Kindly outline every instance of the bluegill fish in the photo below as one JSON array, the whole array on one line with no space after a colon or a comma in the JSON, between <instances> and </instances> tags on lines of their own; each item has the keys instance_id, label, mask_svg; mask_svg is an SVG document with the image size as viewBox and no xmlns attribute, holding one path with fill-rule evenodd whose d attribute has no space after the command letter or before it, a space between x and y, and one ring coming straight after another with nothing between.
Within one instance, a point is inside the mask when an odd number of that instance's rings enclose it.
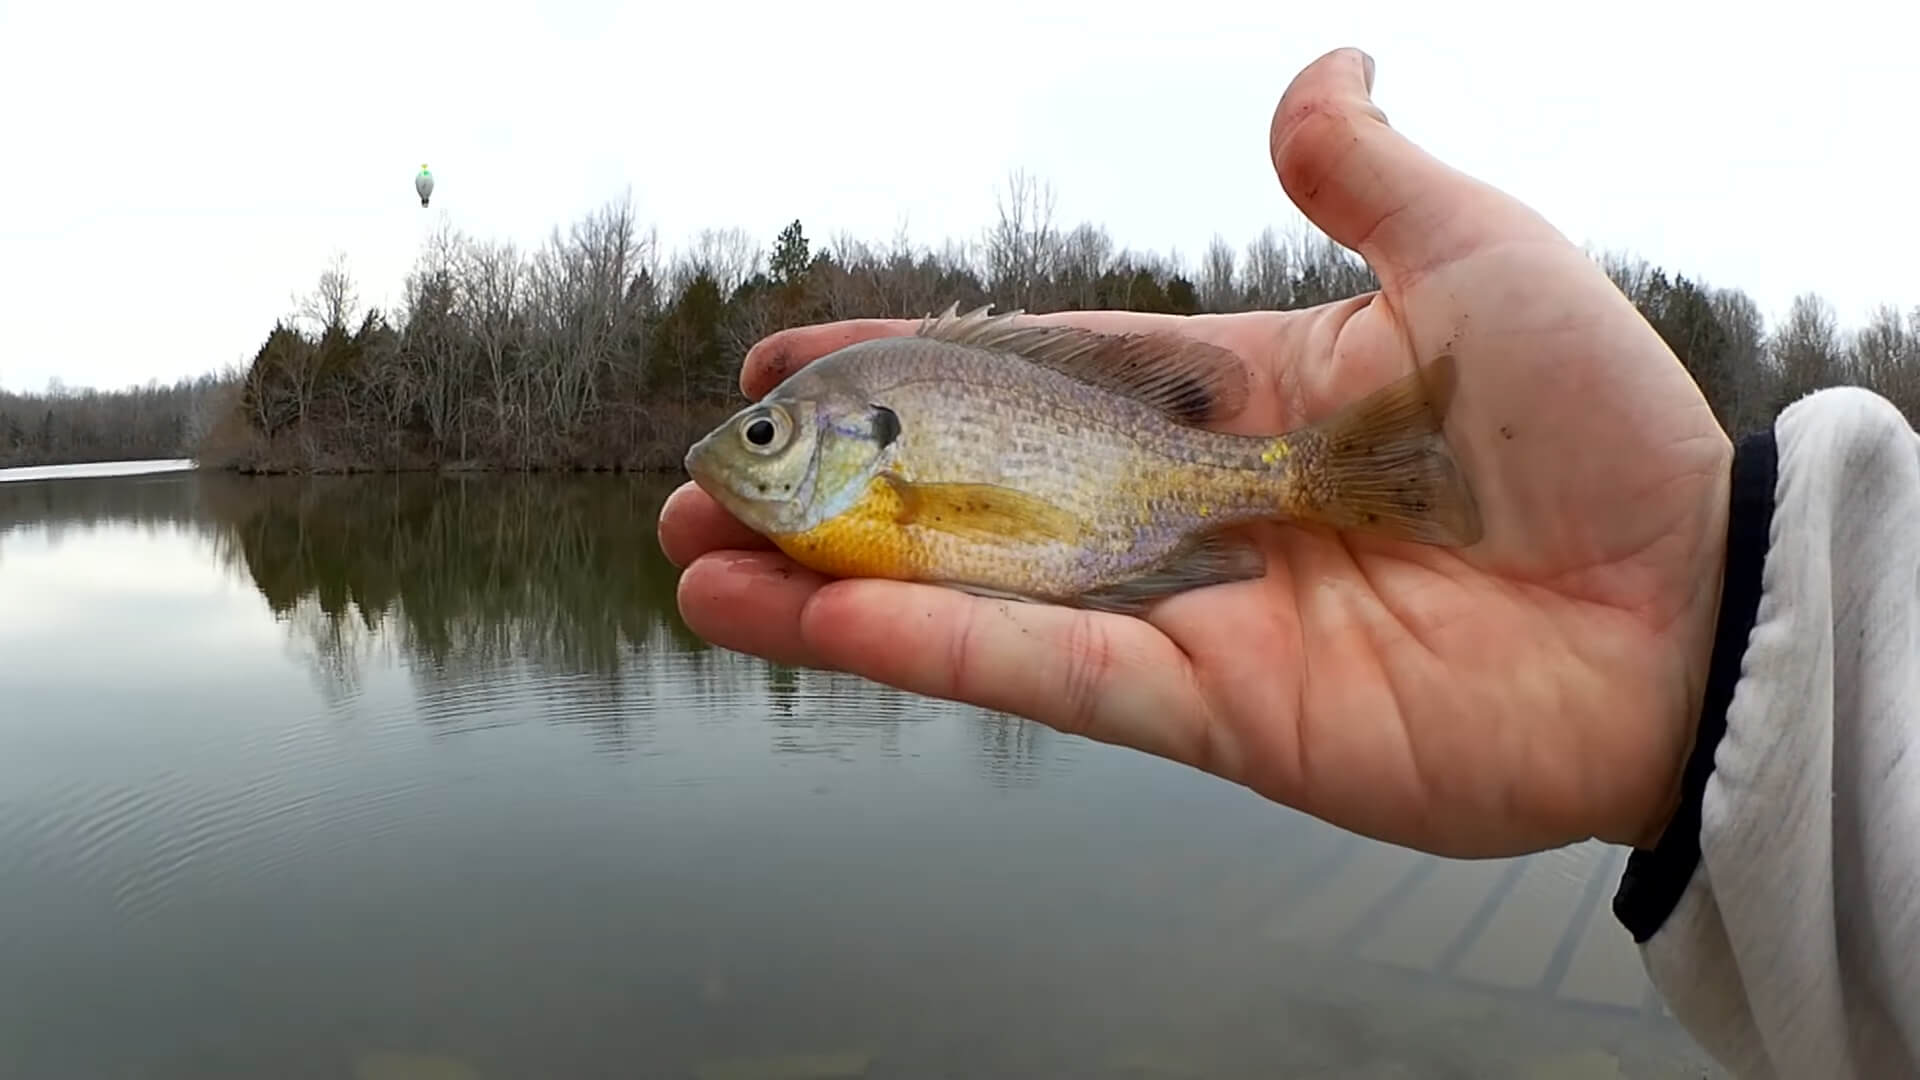
<instances>
[{"instance_id":1,"label":"bluegill fish","mask_svg":"<svg viewBox=\"0 0 1920 1080\"><path fill-rule=\"evenodd\" d=\"M1470 546L1482 535L1477 506L1440 430L1455 373L1448 357L1372 393L1319 423L1280 435L1221 434L1201 424L1236 414L1249 397L1246 367L1228 350L1171 334L1121 335L1017 322L1019 314L958 313L957 305L923 322L915 334L857 342L805 366L691 446L684 463L694 481L740 520L804 566L834 577L876 577L933 583L985 595L1128 613L1189 589L1260 577L1265 569L1261 551L1232 527L1267 520L1324 525L1443 546Z\"/></svg>"}]
</instances>

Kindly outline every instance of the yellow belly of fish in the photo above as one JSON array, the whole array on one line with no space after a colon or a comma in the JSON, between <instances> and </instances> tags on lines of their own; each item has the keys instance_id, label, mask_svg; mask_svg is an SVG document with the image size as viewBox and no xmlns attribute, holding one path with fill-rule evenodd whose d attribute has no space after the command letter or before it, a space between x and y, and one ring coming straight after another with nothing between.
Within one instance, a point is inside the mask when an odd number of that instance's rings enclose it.
<instances>
[{"instance_id":1,"label":"yellow belly of fish","mask_svg":"<svg viewBox=\"0 0 1920 1080\"><path fill-rule=\"evenodd\" d=\"M902 520L904 505L894 487L877 480L869 484L863 496L844 512L802 532L773 535L773 542L788 556L807 568L835 577L918 578L926 569L926 549L912 538Z\"/></svg>"}]
</instances>

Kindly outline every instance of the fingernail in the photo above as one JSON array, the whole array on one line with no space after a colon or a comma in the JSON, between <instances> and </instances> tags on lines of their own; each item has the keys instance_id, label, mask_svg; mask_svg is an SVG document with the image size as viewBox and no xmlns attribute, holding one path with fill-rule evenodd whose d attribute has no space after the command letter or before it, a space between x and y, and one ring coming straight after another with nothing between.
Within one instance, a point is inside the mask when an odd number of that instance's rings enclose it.
<instances>
[{"instance_id":1,"label":"fingernail","mask_svg":"<svg viewBox=\"0 0 1920 1080\"><path fill-rule=\"evenodd\" d=\"M1375 62L1373 57L1363 50L1359 50L1363 65L1364 79L1366 90L1370 95L1373 88L1375 75Z\"/></svg>"}]
</instances>

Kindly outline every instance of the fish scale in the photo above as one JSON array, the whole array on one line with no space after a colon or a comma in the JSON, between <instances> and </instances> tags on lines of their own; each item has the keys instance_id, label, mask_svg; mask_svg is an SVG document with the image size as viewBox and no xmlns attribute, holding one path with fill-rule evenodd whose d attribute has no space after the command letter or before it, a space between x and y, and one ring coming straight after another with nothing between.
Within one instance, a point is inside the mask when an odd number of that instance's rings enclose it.
<instances>
[{"instance_id":1,"label":"fish scale","mask_svg":"<svg viewBox=\"0 0 1920 1080\"><path fill-rule=\"evenodd\" d=\"M1009 592L1024 588L1065 596L1092 580L1116 580L1159 564L1201 524L1212 526L1270 516L1275 498L1286 498L1294 488L1284 470L1261 469L1258 483L1247 474L1260 466L1258 455L1236 440L1200 438L1208 433L1176 428L1150 410L1125 408L1114 396L1062 377L1057 386L1019 398L986 393L988 386L927 378L875 389L902 418L903 433L896 468L914 481L994 484L1037 494L1088 524L1089 534L1072 543L1048 539L980 544L933 527L908 526L906 542L926 549L926 568L947 567L951 576ZM964 346L914 342L911 350L928 353L924 366L934 370L1009 363L995 354L966 356ZM1058 436L1047 441L1030 437L1035 431Z\"/></svg>"}]
</instances>

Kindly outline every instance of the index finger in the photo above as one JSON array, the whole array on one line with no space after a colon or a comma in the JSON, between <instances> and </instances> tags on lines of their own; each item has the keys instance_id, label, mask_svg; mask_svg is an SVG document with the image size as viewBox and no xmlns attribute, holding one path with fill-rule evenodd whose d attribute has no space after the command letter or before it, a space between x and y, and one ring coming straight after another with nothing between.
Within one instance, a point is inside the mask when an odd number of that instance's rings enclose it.
<instances>
[{"instance_id":1,"label":"index finger","mask_svg":"<svg viewBox=\"0 0 1920 1080\"><path fill-rule=\"evenodd\" d=\"M828 353L862 341L885 337L910 335L918 327L920 320L863 318L790 328L776 332L755 343L745 356L740 377L741 390L751 400L758 400L798 369Z\"/></svg>"}]
</instances>

